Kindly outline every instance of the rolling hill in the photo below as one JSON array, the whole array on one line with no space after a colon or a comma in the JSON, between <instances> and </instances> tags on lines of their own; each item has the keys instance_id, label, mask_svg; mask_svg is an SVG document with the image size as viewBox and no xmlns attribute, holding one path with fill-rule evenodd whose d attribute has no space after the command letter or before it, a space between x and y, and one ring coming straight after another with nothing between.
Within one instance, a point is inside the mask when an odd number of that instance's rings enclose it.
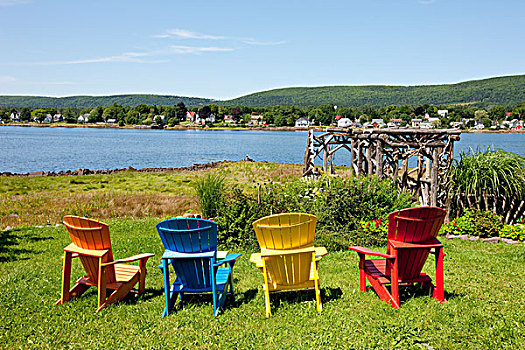
<instances>
[{"instance_id":1,"label":"rolling hill","mask_svg":"<svg viewBox=\"0 0 525 350\"><path fill-rule=\"evenodd\" d=\"M513 106L525 101L525 75L517 75L469 81L454 84L411 86L388 86L384 85L354 86L297 87L277 89L254 93L234 99L221 101L212 99L163 95L137 94L105 96L74 96L57 98L53 97L29 96L0 96L0 106L28 107L85 107L108 106L114 103L122 105L136 106L140 104L157 105L174 105L182 101L187 105L202 105L214 103L221 105L263 106L276 105L316 106L322 104L331 104L343 107L348 106L355 107L365 105L377 106L396 105L408 105L431 104L435 105L470 104L482 107L493 105Z\"/></svg>"}]
</instances>

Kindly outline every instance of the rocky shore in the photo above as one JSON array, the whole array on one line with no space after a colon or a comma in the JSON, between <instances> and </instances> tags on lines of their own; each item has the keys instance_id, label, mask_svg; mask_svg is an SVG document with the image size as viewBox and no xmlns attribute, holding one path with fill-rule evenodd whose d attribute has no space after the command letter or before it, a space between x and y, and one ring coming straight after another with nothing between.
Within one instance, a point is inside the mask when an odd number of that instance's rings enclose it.
<instances>
[{"instance_id":1,"label":"rocky shore","mask_svg":"<svg viewBox=\"0 0 525 350\"><path fill-rule=\"evenodd\" d=\"M93 174L114 174L129 171L153 173L161 173L177 171L196 171L216 168L226 163L231 163L234 161L218 161L204 164L196 164L186 167L174 168L170 167L166 168L144 168L136 169L130 166L127 168L123 168L99 170L93 170L84 168L80 168L76 170L58 171L60 172L48 171L46 172L40 171L25 173L0 172L0 177L12 176L29 177L56 176L86 175ZM247 157L242 161L253 161Z\"/></svg>"}]
</instances>

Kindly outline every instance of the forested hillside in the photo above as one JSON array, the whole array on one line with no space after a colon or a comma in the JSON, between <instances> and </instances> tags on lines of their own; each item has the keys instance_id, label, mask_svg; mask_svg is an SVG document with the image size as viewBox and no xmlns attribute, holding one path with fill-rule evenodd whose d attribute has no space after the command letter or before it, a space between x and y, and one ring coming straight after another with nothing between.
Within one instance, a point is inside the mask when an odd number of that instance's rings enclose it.
<instances>
[{"instance_id":1,"label":"forested hillside","mask_svg":"<svg viewBox=\"0 0 525 350\"><path fill-rule=\"evenodd\" d=\"M506 106L515 105L525 100L525 75L519 75L464 82L456 84L442 85L412 86L335 86L303 88L305 87L276 89L252 94L225 102L231 105L257 106L272 105L291 105L304 106L326 104L332 104L344 107L356 107L366 105L378 106L397 105L411 105L428 104L439 105L462 104L471 104L482 107L496 104Z\"/></svg>"},{"instance_id":2,"label":"forested hillside","mask_svg":"<svg viewBox=\"0 0 525 350\"><path fill-rule=\"evenodd\" d=\"M250 107L278 105L293 106L317 106L323 104L330 104L342 107L357 107L367 105L379 107L390 105L418 105L425 104L436 105L469 104L474 106L483 107L494 105L513 106L525 101L525 75L519 75L464 82L458 84L415 86L345 86L301 87L277 89L255 93L234 99L223 101L201 98L161 95L139 94L104 96L74 96L58 98L33 96L0 96L0 106L25 107L74 107L81 108L101 106L109 106L115 103L121 105L133 107L141 104L150 105L175 105L181 102L187 105L194 106L215 103L221 105L233 106L237 105Z\"/></svg>"},{"instance_id":3,"label":"forested hillside","mask_svg":"<svg viewBox=\"0 0 525 350\"><path fill-rule=\"evenodd\" d=\"M74 96L55 98L57 97L27 96L0 96L0 106L25 107L54 107L61 108L66 107L89 108L100 106L110 106L115 103L121 105L134 107L141 104L150 105L175 105L181 102L187 105L197 105L213 103L215 100L211 99L168 95L136 94L129 94L127 95L99 96Z\"/></svg>"}]
</instances>

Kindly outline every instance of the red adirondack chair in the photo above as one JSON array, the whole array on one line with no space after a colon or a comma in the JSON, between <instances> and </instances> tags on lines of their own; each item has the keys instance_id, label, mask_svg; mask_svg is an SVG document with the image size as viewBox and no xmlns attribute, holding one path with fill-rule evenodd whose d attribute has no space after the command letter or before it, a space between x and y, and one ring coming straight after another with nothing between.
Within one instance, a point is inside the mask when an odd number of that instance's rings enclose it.
<instances>
[{"instance_id":1,"label":"red adirondack chair","mask_svg":"<svg viewBox=\"0 0 525 350\"><path fill-rule=\"evenodd\" d=\"M61 298L55 304L62 304L84 293L91 285L98 288L98 311L112 303L123 299L129 292L144 293L145 289L146 267L147 259L155 255L149 252L118 260L113 260L112 248L108 225L98 221L76 216L64 216L63 222L67 229L73 243L64 248L62 286ZM87 275L77 280L74 287L70 289L71 262L74 257L80 259ZM122 264L139 260L139 266ZM106 289L114 290L110 296L106 299ZM139 290L131 290L138 282Z\"/></svg>"},{"instance_id":2,"label":"red adirondack chair","mask_svg":"<svg viewBox=\"0 0 525 350\"><path fill-rule=\"evenodd\" d=\"M359 265L360 271L360 288L363 292L367 290L366 280L368 280L372 287L381 299L385 301L395 308L399 308L399 285L410 285L418 282L426 291L433 290L432 297L442 302L446 302L444 297L443 246L441 242L436 239L439 230L443 223L446 211L437 207L417 207L400 210L390 213L386 254L361 247L353 246L348 248L357 252L360 259ZM432 283L432 279L425 273L421 272L429 253L435 254L436 270L435 287ZM376 256L385 259L365 259L366 255ZM386 286L390 284L390 291Z\"/></svg>"}]
</instances>

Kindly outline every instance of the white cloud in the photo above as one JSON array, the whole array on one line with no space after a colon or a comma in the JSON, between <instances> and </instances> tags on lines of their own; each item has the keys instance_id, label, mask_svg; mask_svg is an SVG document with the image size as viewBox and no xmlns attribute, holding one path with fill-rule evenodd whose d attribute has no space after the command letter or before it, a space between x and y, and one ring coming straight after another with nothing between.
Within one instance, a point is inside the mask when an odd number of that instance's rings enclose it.
<instances>
[{"instance_id":1,"label":"white cloud","mask_svg":"<svg viewBox=\"0 0 525 350\"><path fill-rule=\"evenodd\" d=\"M9 76L0 76L0 83L8 83L15 82L17 79L13 77Z\"/></svg>"},{"instance_id":2,"label":"white cloud","mask_svg":"<svg viewBox=\"0 0 525 350\"><path fill-rule=\"evenodd\" d=\"M41 62L35 63L31 63L38 65L67 65L82 64L97 63L116 62L139 63L163 63L167 60L144 60L142 57L152 56L155 53L151 52L127 52L120 55L111 56L95 58L89 58L76 60L60 61Z\"/></svg>"},{"instance_id":3,"label":"white cloud","mask_svg":"<svg viewBox=\"0 0 525 350\"><path fill-rule=\"evenodd\" d=\"M154 37L164 38L168 38L173 37L183 39L194 39L215 40L219 40L226 39L225 37L221 36L211 35L198 33L182 29L169 29L171 30L167 30L165 34L157 35Z\"/></svg>"},{"instance_id":4,"label":"white cloud","mask_svg":"<svg viewBox=\"0 0 525 350\"><path fill-rule=\"evenodd\" d=\"M0 7L5 7L9 6L22 5L31 3L31 1L25 0L0 0Z\"/></svg>"},{"instance_id":5,"label":"white cloud","mask_svg":"<svg viewBox=\"0 0 525 350\"><path fill-rule=\"evenodd\" d=\"M172 53L177 54L198 54L206 52L230 52L235 50L231 48L211 47L202 47L184 46L172 45L174 46L170 46L171 50Z\"/></svg>"}]
</instances>

